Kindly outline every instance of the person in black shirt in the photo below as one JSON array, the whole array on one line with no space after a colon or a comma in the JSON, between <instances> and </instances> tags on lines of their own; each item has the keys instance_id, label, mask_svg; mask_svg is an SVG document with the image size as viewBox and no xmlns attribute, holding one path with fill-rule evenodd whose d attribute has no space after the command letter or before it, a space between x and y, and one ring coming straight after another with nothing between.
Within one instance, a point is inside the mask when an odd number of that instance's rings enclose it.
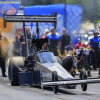
<instances>
[{"instance_id":1,"label":"person in black shirt","mask_svg":"<svg viewBox=\"0 0 100 100\"><path fill-rule=\"evenodd\" d=\"M26 27L26 35L27 33L26 37L27 35L28 48L29 54L33 53L33 49L31 47L31 40L36 38L35 37L34 35L30 33L30 27ZM22 44L22 56L26 57L27 56L28 56L27 50L27 46L25 34L21 36L20 40L20 44Z\"/></svg>"},{"instance_id":2,"label":"person in black shirt","mask_svg":"<svg viewBox=\"0 0 100 100\"><path fill-rule=\"evenodd\" d=\"M70 38L70 36L66 33L66 29L64 27L63 29L63 34L61 38L59 49L61 48L61 54L64 54L65 46L72 45Z\"/></svg>"}]
</instances>

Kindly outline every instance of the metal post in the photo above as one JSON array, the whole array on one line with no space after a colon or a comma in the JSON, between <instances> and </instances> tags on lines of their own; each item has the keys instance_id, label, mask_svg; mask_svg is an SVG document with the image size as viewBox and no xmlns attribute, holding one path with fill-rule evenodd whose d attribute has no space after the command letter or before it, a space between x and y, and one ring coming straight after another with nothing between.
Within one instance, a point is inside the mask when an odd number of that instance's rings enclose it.
<instances>
[{"instance_id":1,"label":"metal post","mask_svg":"<svg viewBox=\"0 0 100 100\"><path fill-rule=\"evenodd\" d=\"M65 20L64 25L65 23L64 27L66 28L66 16L67 18L66 9L66 0L64 0L65 4Z\"/></svg>"},{"instance_id":2,"label":"metal post","mask_svg":"<svg viewBox=\"0 0 100 100\"><path fill-rule=\"evenodd\" d=\"M25 22L23 22L23 26L25 38L25 43L27 48L27 52L26 50L28 57L29 55L28 44L27 39L27 35L25 27Z\"/></svg>"},{"instance_id":3,"label":"metal post","mask_svg":"<svg viewBox=\"0 0 100 100\"><path fill-rule=\"evenodd\" d=\"M26 35L25 26L25 22L23 22L23 26L25 38L25 44L26 42Z\"/></svg>"},{"instance_id":4,"label":"metal post","mask_svg":"<svg viewBox=\"0 0 100 100\"><path fill-rule=\"evenodd\" d=\"M38 22L36 23L37 29L36 29L38 40L39 38L39 27Z\"/></svg>"}]
</instances>

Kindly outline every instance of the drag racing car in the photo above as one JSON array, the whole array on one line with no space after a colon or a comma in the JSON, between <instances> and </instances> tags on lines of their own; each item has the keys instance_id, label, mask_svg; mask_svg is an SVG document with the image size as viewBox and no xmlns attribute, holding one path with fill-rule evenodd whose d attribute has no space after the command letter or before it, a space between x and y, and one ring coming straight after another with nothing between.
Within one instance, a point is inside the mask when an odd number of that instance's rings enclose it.
<instances>
[{"instance_id":1,"label":"drag racing car","mask_svg":"<svg viewBox=\"0 0 100 100\"><path fill-rule=\"evenodd\" d=\"M42 47L44 43L48 43L48 40L46 39L39 39L39 27L38 23L43 22L45 22L54 23L54 27L56 28L57 20L57 12L53 13L55 14L51 16L47 15L40 16L36 15L37 16L30 15L32 16L26 15L6 15L6 10L4 13L4 28L6 28L6 22L23 22L24 30L24 34L25 32L25 22L36 22L37 29L37 34L38 38L37 39L33 39L32 42L33 45L32 46L35 52L34 52L26 57L20 57L18 56L10 58L9 62L8 71L8 76L10 83L12 86L21 85L30 85L30 86L34 85L41 86L42 90L44 88L42 87L52 86L53 88L54 93L57 93L58 91L58 87L61 86L65 88L75 89L77 84L81 84L81 87L83 91L86 91L87 89L87 83L99 83L100 81L100 79L99 78L95 79L87 79L86 74L83 68L80 78L82 79L76 79L69 74L55 59L55 58L52 52L51 52L47 49L48 50L43 50ZM28 44L26 40L27 46ZM27 41L27 36L26 39ZM27 51L28 53L28 48ZM34 48L35 46L35 50Z\"/></svg>"}]
</instances>

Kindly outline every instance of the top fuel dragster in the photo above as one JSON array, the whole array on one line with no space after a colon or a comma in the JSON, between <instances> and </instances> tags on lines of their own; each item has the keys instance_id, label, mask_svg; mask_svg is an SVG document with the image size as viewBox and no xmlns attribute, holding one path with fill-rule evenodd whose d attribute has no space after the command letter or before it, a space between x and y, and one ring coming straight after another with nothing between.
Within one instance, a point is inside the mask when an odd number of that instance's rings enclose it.
<instances>
[{"instance_id":1,"label":"top fuel dragster","mask_svg":"<svg viewBox=\"0 0 100 100\"><path fill-rule=\"evenodd\" d=\"M24 33L26 36L25 27L25 22L36 22L37 29L37 34L38 38L36 39L32 39L32 45L33 43L32 50L33 48L35 52L34 52L26 57L20 57L18 56L10 58L8 69L8 77L10 82L12 86L21 85L38 85L42 87L42 88L46 86L53 86L53 90L55 94L56 93L58 92L58 88L59 86L63 86L65 88L75 89L76 88L76 84L81 84L82 90L85 91L87 90L87 84L90 83L98 83L100 82L100 78L94 79L87 79L86 74L84 69L82 69L82 72L80 76L81 79L76 79L69 74L55 59L55 57L52 52L51 52L48 50L44 50L43 51L42 46L44 43L48 43L48 40L46 39L39 39L39 27L38 23L44 22L45 23L54 23L54 27L56 28L57 20L57 12L54 13L54 15L42 15L44 16L38 15L34 15L36 16L30 15L6 15L6 11L5 10L3 18L4 20L4 28L6 28L6 22L23 22ZM27 41L27 37L25 37L26 38L26 42L28 45ZM27 51L28 53L28 48Z\"/></svg>"}]
</instances>

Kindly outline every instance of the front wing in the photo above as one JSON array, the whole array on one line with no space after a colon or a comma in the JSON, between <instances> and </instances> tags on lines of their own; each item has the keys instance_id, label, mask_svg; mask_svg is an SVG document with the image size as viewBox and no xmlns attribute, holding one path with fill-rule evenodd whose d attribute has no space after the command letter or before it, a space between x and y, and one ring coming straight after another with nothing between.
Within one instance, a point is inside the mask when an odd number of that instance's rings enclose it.
<instances>
[{"instance_id":1,"label":"front wing","mask_svg":"<svg viewBox=\"0 0 100 100\"><path fill-rule=\"evenodd\" d=\"M79 79L75 80L74 78L74 80L70 80L58 81L44 82L41 81L41 88L45 87L46 86L57 86L66 85L79 84L83 84L96 83L100 83L100 78L92 78L90 79L86 79L80 80L82 79L77 80Z\"/></svg>"}]
</instances>

